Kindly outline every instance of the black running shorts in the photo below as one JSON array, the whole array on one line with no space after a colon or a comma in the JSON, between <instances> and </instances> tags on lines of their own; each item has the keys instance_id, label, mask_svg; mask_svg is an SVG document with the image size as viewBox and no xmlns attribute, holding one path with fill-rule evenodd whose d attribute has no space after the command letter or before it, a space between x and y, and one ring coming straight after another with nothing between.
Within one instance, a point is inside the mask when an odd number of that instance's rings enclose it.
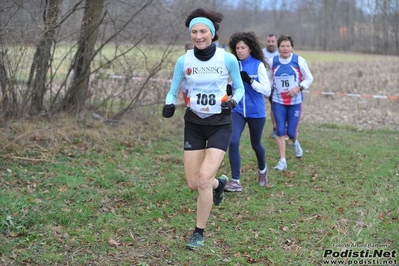
<instances>
[{"instance_id":1,"label":"black running shorts","mask_svg":"<svg viewBox=\"0 0 399 266\"><path fill-rule=\"evenodd\" d=\"M228 149L232 134L232 124L216 125L206 125L196 124L191 122L185 121L184 138L184 150L200 150L208 148L216 148L225 151Z\"/></svg>"}]
</instances>

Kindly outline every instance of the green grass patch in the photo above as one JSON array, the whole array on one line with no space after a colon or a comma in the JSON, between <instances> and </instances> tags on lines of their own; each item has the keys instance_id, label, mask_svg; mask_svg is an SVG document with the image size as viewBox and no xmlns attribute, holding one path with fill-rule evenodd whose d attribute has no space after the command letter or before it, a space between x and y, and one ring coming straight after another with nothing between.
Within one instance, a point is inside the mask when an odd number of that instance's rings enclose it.
<instances>
[{"instance_id":1,"label":"green grass patch","mask_svg":"<svg viewBox=\"0 0 399 266\"><path fill-rule=\"evenodd\" d=\"M374 130L361 130L349 125L304 123L300 125L300 140L305 154L300 161L287 149L288 170L282 173L272 169L279 159L276 145L270 137L271 128L268 121L265 129L263 141L267 151L270 187L262 188L257 185L256 160L250 145L247 128L243 134L241 148L243 193L226 193L222 206L213 208L205 234L205 246L196 252L188 251L184 247L195 225L197 194L188 189L184 180L181 124L182 110L178 109L173 119L153 118L159 129L144 137L145 141L128 143L121 140L125 135L96 144L87 134L77 143L67 143L63 151L55 155L52 162L20 161L1 151L3 160L0 166L0 260L2 265L247 265L322 265L324 250L343 251L338 245L358 245L351 250L362 251L361 245L379 245L386 251L396 250L399 245L399 200L396 193L399 182L399 160L397 155L398 131L388 129ZM227 155L218 173L230 175ZM31 151L18 149L18 158L29 158ZM88 149L81 148L93 141Z\"/></svg>"}]
</instances>

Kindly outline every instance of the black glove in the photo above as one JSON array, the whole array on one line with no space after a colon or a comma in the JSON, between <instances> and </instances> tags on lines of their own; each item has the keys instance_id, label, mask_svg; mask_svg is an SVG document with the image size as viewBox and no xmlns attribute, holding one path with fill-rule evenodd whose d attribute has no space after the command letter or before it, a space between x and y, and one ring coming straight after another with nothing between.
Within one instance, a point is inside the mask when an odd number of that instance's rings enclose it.
<instances>
[{"instance_id":1,"label":"black glove","mask_svg":"<svg viewBox=\"0 0 399 266\"><path fill-rule=\"evenodd\" d=\"M229 96L231 96L233 92L232 87L230 84L227 84L226 89L226 94Z\"/></svg>"},{"instance_id":2,"label":"black glove","mask_svg":"<svg viewBox=\"0 0 399 266\"><path fill-rule=\"evenodd\" d=\"M240 74L243 81L251 85L253 81L253 78L250 77L246 71L241 71Z\"/></svg>"},{"instance_id":3,"label":"black glove","mask_svg":"<svg viewBox=\"0 0 399 266\"><path fill-rule=\"evenodd\" d=\"M163 114L162 112L163 117L168 118L172 117L174 115L175 109L175 105L173 104L166 104L165 106L164 104L163 110Z\"/></svg>"},{"instance_id":4,"label":"black glove","mask_svg":"<svg viewBox=\"0 0 399 266\"><path fill-rule=\"evenodd\" d=\"M227 116L231 115L231 112L234 107L235 109L236 104L234 100L230 100L226 102L223 102L221 105L222 110L221 113L221 114L225 116Z\"/></svg>"}]
</instances>

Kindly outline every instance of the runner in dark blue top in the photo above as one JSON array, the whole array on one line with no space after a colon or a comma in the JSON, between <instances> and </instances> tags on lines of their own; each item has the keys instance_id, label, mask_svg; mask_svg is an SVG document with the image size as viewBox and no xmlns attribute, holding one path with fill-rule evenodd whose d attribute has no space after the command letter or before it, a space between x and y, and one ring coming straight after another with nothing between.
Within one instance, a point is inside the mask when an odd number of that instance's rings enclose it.
<instances>
[{"instance_id":1,"label":"runner in dark blue top","mask_svg":"<svg viewBox=\"0 0 399 266\"><path fill-rule=\"evenodd\" d=\"M266 121L265 96L270 96L271 90L268 75L266 68L267 64L263 54L261 44L254 32L239 32L234 34L230 38L229 45L231 52L239 59L242 80L244 81L245 93L243 98L232 112L233 128L233 133L229 148L229 157L232 179L226 186L224 190L232 192L242 191L242 186L240 181L241 165L239 146L241 136L246 124L248 124L251 144L256 156L258 164L258 182L260 186L266 186L268 182L268 169L266 163L266 153L264 148L261 143L262 132ZM233 92L235 85L233 82Z\"/></svg>"}]
</instances>

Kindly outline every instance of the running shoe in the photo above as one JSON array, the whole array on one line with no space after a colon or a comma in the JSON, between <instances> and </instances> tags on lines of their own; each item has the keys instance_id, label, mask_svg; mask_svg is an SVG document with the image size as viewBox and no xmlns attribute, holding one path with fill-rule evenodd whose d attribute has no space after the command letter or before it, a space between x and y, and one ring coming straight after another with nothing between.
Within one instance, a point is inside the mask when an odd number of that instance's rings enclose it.
<instances>
[{"instance_id":1,"label":"running shoe","mask_svg":"<svg viewBox=\"0 0 399 266\"><path fill-rule=\"evenodd\" d=\"M222 175L222 176L218 178L218 181L222 183L222 187L221 192L218 193L214 188L213 192L213 201L216 206L221 204L224 198L224 189L227 183L228 179L228 177L224 175Z\"/></svg>"},{"instance_id":2,"label":"running shoe","mask_svg":"<svg viewBox=\"0 0 399 266\"><path fill-rule=\"evenodd\" d=\"M191 237L189 241L186 245L186 248L190 250L194 250L199 248L203 246L204 242L204 237L197 232L194 232Z\"/></svg>"},{"instance_id":3,"label":"running shoe","mask_svg":"<svg viewBox=\"0 0 399 266\"><path fill-rule=\"evenodd\" d=\"M230 192L240 192L242 191L242 187L241 183L233 179L229 181L226 185L224 190Z\"/></svg>"},{"instance_id":4,"label":"running shoe","mask_svg":"<svg viewBox=\"0 0 399 266\"><path fill-rule=\"evenodd\" d=\"M303 151L298 140L296 139L295 143L291 143L291 145L293 149L294 153L297 158L301 158L303 154Z\"/></svg>"},{"instance_id":5,"label":"running shoe","mask_svg":"<svg viewBox=\"0 0 399 266\"><path fill-rule=\"evenodd\" d=\"M278 163L274 168L275 170L279 170L282 171L287 169L287 164L286 160L284 160L280 159Z\"/></svg>"},{"instance_id":6,"label":"running shoe","mask_svg":"<svg viewBox=\"0 0 399 266\"><path fill-rule=\"evenodd\" d=\"M258 172L258 183L261 187L265 187L268 183L268 169L266 166L266 172L263 174L262 174Z\"/></svg>"}]
</instances>

